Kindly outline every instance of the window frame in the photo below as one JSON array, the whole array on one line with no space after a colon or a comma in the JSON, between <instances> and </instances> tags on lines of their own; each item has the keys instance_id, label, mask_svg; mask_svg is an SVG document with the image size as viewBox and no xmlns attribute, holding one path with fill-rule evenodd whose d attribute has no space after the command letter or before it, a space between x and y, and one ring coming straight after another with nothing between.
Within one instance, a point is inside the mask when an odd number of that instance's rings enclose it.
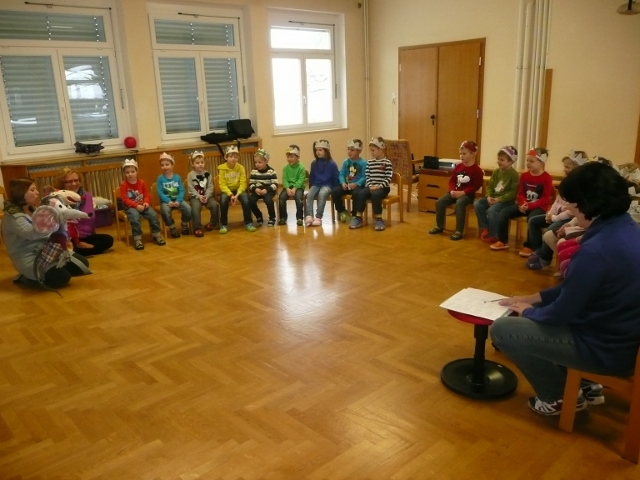
<instances>
[{"instance_id":1,"label":"window frame","mask_svg":"<svg viewBox=\"0 0 640 480\"><path fill-rule=\"evenodd\" d=\"M243 17L241 9L220 9L208 7L192 7L194 13L176 14L177 7L166 6L149 9L148 16L151 39L157 99L160 113L161 133L162 140L170 143L188 140L200 140L200 136L204 135L213 131L226 132L226 128L209 128L209 112L206 94L206 81L204 63L205 59L221 59L234 58L236 62L236 87L238 94L238 108L239 118L249 118L250 114L249 101L247 95L247 84L244 65L246 57L242 32ZM195 62L200 122L201 129L197 132L167 133L165 114L159 63L159 58L194 58ZM234 44L227 46L173 44L158 43L155 38L155 19L199 23L233 23Z\"/></svg>"},{"instance_id":2,"label":"window frame","mask_svg":"<svg viewBox=\"0 0 640 480\"><path fill-rule=\"evenodd\" d=\"M40 145L16 146L14 140L5 88L0 88L0 118L3 125L1 132L5 135L4 149L8 158L17 158L44 153L64 153L74 148L74 128L65 74L63 58L76 56L91 57L108 57L114 110L118 131L118 137L106 139L96 139L95 142L101 142L106 147L120 146L130 128L128 108L123 97L123 73L118 60L118 53L115 40L117 32L111 16L111 2L97 2L87 1L88 5L68 7L26 4L8 0L0 10L21 11L27 13L57 13L73 15L92 15L102 17L105 34L105 42L61 41L52 41L17 39L0 39L0 56L49 56L51 59L63 137L63 142Z\"/></svg>"},{"instance_id":3,"label":"window frame","mask_svg":"<svg viewBox=\"0 0 640 480\"><path fill-rule=\"evenodd\" d=\"M346 110L347 106L345 74L346 70L344 47L344 15L339 13L319 12L313 12L288 9L270 8L268 12L268 43L271 73L270 77L273 108L272 115L275 134L301 133L334 129L346 128ZM301 102L303 111L301 124L277 126L276 121L276 99L273 72L273 62L275 58L293 58L301 60L301 75L300 82L303 98ZM307 89L305 61L312 59L330 59L332 67L332 93L333 103L332 107L333 120L329 122L323 122L309 123L307 104L305 100ZM329 27L331 38L331 50L317 49L277 48L271 47L271 28L276 27L292 28L296 26L304 28L305 24L309 28Z\"/></svg>"}]
</instances>

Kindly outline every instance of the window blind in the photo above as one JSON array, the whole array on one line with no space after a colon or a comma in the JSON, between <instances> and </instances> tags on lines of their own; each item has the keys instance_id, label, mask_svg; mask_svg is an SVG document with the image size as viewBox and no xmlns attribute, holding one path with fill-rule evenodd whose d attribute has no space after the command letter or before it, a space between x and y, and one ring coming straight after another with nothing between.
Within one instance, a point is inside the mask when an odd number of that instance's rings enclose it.
<instances>
[{"instance_id":1,"label":"window blind","mask_svg":"<svg viewBox=\"0 0 640 480\"><path fill-rule=\"evenodd\" d=\"M19 147L26 146L63 143L63 134L51 58L50 56L0 56L0 68L2 73L10 120L15 145Z\"/></svg>"},{"instance_id":2,"label":"window blind","mask_svg":"<svg viewBox=\"0 0 640 480\"><path fill-rule=\"evenodd\" d=\"M103 16L59 14L0 10L0 11L0 39L25 40L71 41L86 42L105 42L105 32Z\"/></svg>"},{"instance_id":3,"label":"window blind","mask_svg":"<svg viewBox=\"0 0 640 480\"><path fill-rule=\"evenodd\" d=\"M200 132L201 126L199 108L195 58L179 58L159 57L159 67L161 88L166 132L170 134L190 132Z\"/></svg>"},{"instance_id":4,"label":"window blind","mask_svg":"<svg viewBox=\"0 0 640 480\"><path fill-rule=\"evenodd\" d=\"M237 85L236 58L223 58L219 59L205 58L204 63L205 78L207 97L209 130L225 128L228 120L239 118L239 102Z\"/></svg>"},{"instance_id":5,"label":"window blind","mask_svg":"<svg viewBox=\"0 0 640 480\"><path fill-rule=\"evenodd\" d=\"M234 46L234 25L223 23L211 23L189 22L170 20L154 19L156 43L161 44L186 45L219 46Z\"/></svg>"}]
</instances>

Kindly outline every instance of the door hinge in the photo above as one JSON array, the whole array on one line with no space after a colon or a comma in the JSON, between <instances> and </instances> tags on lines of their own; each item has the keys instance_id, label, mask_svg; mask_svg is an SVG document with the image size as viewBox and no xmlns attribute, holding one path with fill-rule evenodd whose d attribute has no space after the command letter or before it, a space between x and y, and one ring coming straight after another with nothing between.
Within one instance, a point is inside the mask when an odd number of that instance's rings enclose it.
<instances>
[{"instance_id":1,"label":"door hinge","mask_svg":"<svg viewBox=\"0 0 640 480\"><path fill-rule=\"evenodd\" d=\"M481 66L482 66L482 57L479 57L479 61L478 65Z\"/></svg>"},{"instance_id":2,"label":"door hinge","mask_svg":"<svg viewBox=\"0 0 640 480\"><path fill-rule=\"evenodd\" d=\"M476 112L476 118L479 119L480 117L480 112L479 108Z\"/></svg>"}]
</instances>

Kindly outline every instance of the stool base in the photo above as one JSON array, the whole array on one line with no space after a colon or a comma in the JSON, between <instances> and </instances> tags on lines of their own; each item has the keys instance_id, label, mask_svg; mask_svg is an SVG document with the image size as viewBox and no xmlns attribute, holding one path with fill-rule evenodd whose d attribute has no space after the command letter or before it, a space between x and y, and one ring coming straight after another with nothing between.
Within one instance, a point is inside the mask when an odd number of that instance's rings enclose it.
<instances>
[{"instance_id":1,"label":"stool base","mask_svg":"<svg viewBox=\"0 0 640 480\"><path fill-rule=\"evenodd\" d=\"M474 383L472 379L473 378L474 358L466 358L453 361L445 365L441 371L441 380L446 387L455 392L461 395L477 399L490 399L497 398L508 395L515 391L518 381L516 375L508 368L498 363L488 360L484 360L484 382Z\"/></svg>"}]
</instances>

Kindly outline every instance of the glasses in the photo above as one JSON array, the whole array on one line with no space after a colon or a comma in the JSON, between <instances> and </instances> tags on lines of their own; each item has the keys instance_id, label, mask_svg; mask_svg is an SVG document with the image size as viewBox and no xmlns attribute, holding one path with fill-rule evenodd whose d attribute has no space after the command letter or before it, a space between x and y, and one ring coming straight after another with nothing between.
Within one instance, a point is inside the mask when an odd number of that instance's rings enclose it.
<instances>
[{"instance_id":1,"label":"glasses","mask_svg":"<svg viewBox=\"0 0 640 480\"><path fill-rule=\"evenodd\" d=\"M65 180L64 182L65 184L80 183L80 180L78 179L71 179L69 180Z\"/></svg>"}]
</instances>

